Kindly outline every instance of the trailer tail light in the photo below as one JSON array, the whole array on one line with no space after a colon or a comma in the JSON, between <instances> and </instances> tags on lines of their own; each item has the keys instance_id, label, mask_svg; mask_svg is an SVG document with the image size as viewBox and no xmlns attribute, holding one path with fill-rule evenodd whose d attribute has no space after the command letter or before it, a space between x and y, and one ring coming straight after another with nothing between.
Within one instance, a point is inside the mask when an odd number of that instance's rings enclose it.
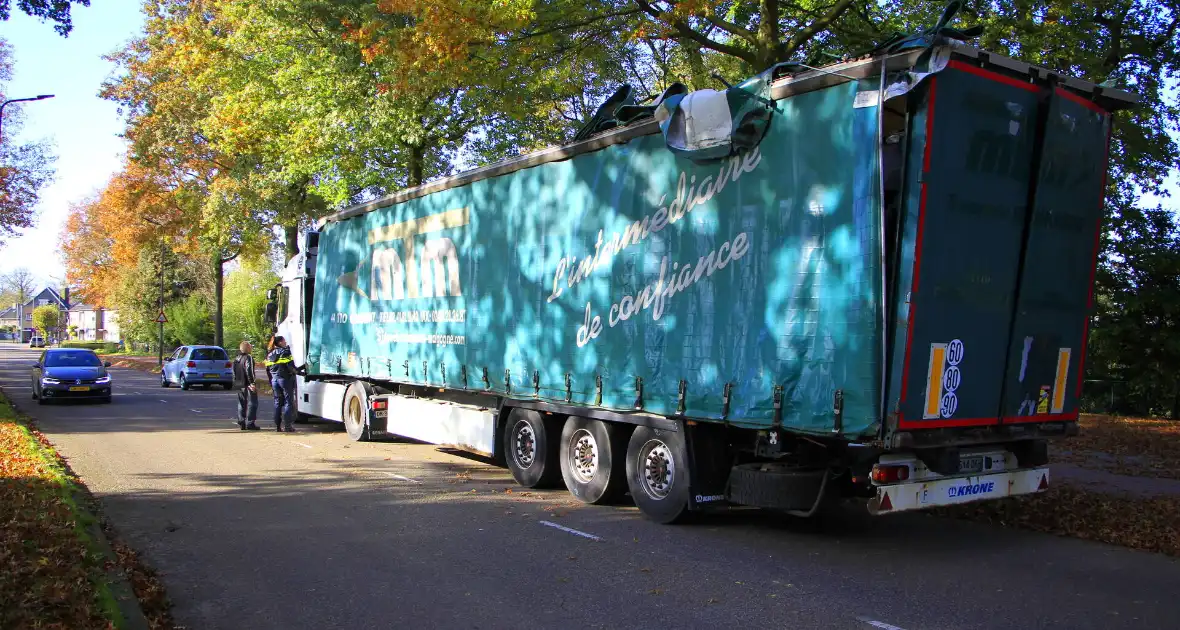
<instances>
[{"instance_id":1,"label":"trailer tail light","mask_svg":"<svg viewBox=\"0 0 1180 630\"><path fill-rule=\"evenodd\" d=\"M189 361L186 363L186 367L193 368L197 367L197 364L193 361Z\"/></svg>"},{"instance_id":2,"label":"trailer tail light","mask_svg":"<svg viewBox=\"0 0 1180 630\"><path fill-rule=\"evenodd\" d=\"M372 401L371 406L373 410L383 410L387 409L387 401L382 399Z\"/></svg>"},{"instance_id":3,"label":"trailer tail light","mask_svg":"<svg viewBox=\"0 0 1180 630\"><path fill-rule=\"evenodd\" d=\"M872 468L871 477L874 483L885 484L898 482L908 480L910 471L909 466L905 464L893 465L885 465L877 464Z\"/></svg>"}]
</instances>

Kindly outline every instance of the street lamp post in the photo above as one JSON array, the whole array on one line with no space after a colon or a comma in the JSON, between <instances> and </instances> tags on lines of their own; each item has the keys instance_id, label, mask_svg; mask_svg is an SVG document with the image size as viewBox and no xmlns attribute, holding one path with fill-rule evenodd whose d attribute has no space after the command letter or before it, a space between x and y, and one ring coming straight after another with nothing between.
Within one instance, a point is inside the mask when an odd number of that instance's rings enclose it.
<instances>
[{"instance_id":1,"label":"street lamp post","mask_svg":"<svg viewBox=\"0 0 1180 630\"><path fill-rule=\"evenodd\" d=\"M44 94L33 97L14 99L7 100L0 104L0 139L2 139L2 133L3 111L6 106L12 103L34 101L36 101L54 98L54 95L50 94Z\"/></svg>"}]
</instances>

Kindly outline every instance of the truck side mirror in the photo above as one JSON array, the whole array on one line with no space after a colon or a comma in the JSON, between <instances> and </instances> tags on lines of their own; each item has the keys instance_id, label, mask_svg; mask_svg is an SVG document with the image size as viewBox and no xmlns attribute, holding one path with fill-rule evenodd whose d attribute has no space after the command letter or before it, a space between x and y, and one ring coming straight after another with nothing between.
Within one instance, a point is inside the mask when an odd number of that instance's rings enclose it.
<instances>
[{"instance_id":1,"label":"truck side mirror","mask_svg":"<svg viewBox=\"0 0 1180 630\"><path fill-rule=\"evenodd\" d=\"M278 304L272 301L266 304L265 308L264 319L267 324L275 324L277 320Z\"/></svg>"}]
</instances>

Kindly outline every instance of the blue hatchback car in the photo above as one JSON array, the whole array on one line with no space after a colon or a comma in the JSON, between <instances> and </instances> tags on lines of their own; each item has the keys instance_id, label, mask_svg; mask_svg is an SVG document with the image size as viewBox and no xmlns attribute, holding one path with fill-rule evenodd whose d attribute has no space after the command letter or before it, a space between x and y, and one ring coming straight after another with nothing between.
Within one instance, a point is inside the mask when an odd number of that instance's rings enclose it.
<instances>
[{"instance_id":1,"label":"blue hatchback car","mask_svg":"<svg viewBox=\"0 0 1180 630\"><path fill-rule=\"evenodd\" d=\"M232 363L224 349L217 346L194 345L180 347L170 356L165 358L161 376L161 387L168 387L172 384L176 384L183 390L187 390L198 384L207 388L213 385L220 385L226 389L232 389L233 383Z\"/></svg>"}]
</instances>

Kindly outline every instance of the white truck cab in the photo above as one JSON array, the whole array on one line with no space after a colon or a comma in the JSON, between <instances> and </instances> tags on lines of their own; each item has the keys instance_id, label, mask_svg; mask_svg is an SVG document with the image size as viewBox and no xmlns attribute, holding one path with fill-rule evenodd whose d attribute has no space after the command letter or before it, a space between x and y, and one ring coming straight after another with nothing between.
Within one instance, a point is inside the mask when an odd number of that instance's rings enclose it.
<instances>
[{"instance_id":1,"label":"white truck cab","mask_svg":"<svg viewBox=\"0 0 1180 630\"><path fill-rule=\"evenodd\" d=\"M295 366L302 366L307 363L311 313L311 298L315 275L315 265L318 252L318 232L311 231L300 233L298 254L289 259L282 272L279 284L268 297L275 309L267 315L275 322L276 334L287 339ZM301 418L312 416L334 421L342 421L344 393L349 383L337 383L320 380L309 380L302 375L296 375L296 410Z\"/></svg>"}]
</instances>

